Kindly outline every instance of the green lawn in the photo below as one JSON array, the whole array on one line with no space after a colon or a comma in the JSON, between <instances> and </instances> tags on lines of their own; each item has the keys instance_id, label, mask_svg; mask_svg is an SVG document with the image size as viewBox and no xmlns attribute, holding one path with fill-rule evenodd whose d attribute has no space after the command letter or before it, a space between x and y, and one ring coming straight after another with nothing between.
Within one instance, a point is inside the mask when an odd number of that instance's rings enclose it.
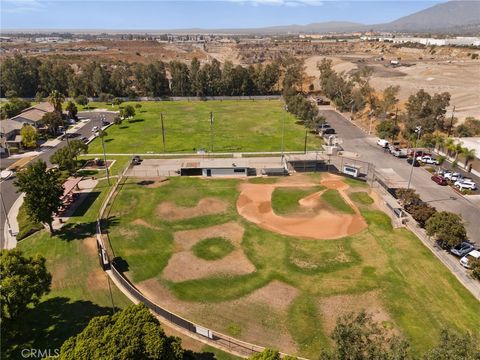
<instances>
[{"instance_id":1,"label":"green lawn","mask_svg":"<svg viewBox=\"0 0 480 360\"><path fill-rule=\"evenodd\" d=\"M367 193L363 192L353 192L348 196L355 202L362 205L369 205L373 204L374 201L373 200Z\"/></svg>"},{"instance_id":2,"label":"green lawn","mask_svg":"<svg viewBox=\"0 0 480 360\"><path fill-rule=\"evenodd\" d=\"M302 188L280 187L275 188L272 195L272 207L275 213L281 215L285 215L294 213L298 211L300 207L299 200L309 195L324 189L321 185L309 188Z\"/></svg>"},{"instance_id":3,"label":"green lawn","mask_svg":"<svg viewBox=\"0 0 480 360\"><path fill-rule=\"evenodd\" d=\"M166 141L166 152L173 153L189 153L201 149L210 151L213 138L213 152L222 152L282 151L282 128L285 121L284 150L304 150L305 127L296 123L296 119L290 114L283 110L283 103L279 100L269 100L241 101L227 100L225 101L185 101L141 102L141 109L136 109L137 114L132 121L125 120L120 126L113 125L107 130L108 135L105 140L106 149L107 153L163 153L162 132L160 114L164 113L164 118ZM320 138L309 134L308 149L318 149L320 144ZM96 139L89 146L89 153L102 153L100 140ZM93 103L94 108L113 108L103 103ZM210 112L213 112L213 128L211 133L210 120ZM121 106L128 104L124 102Z\"/></svg>"},{"instance_id":4,"label":"green lawn","mask_svg":"<svg viewBox=\"0 0 480 360\"><path fill-rule=\"evenodd\" d=\"M44 229L19 242L18 246L28 257L39 253L47 259L47 268L53 275L51 292L34 308L27 311L18 323L21 328L23 336L12 341L5 350L5 358L21 358L20 354L21 348L52 349L59 348L67 338L81 331L93 316L111 313L112 305L106 276L99 267L94 237L95 229L95 220L101 204L109 189L104 181L98 185L85 202L90 207L77 210L77 214L73 217L58 234L52 237ZM129 300L112 284L112 290L114 306L120 308L130 304Z\"/></svg>"},{"instance_id":5,"label":"green lawn","mask_svg":"<svg viewBox=\"0 0 480 360\"><path fill-rule=\"evenodd\" d=\"M352 214L354 213L353 209L346 203L344 199L337 190L331 189L329 189L323 193L321 197L324 201L330 205L334 210L345 213Z\"/></svg>"},{"instance_id":6,"label":"green lawn","mask_svg":"<svg viewBox=\"0 0 480 360\"><path fill-rule=\"evenodd\" d=\"M219 237L213 237L215 238L210 238L200 241L196 245L192 247L192 251L196 256L205 260L217 260L223 258L234 250L234 246L227 240L223 238Z\"/></svg>"},{"instance_id":7,"label":"green lawn","mask_svg":"<svg viewBox=\"0 0 480 360\"><path fill-rule=\"evenodd\" d=\"M31 234L43 229L43 225L41 223L37 223L31 220L27 214L25 206L23 204L20 208L17 216L17 220L19 228L19 231L16 238L20 240Z\"/></svg>"},{"instance_id":8,"label":"green lawn","mask_svg":"<svg viewBox=\"0 0 480 360\"><path fill-rule=\"evenodd\" d=\"M360 209L369 226L362 233L342 239L315 241L310 239L292 238L267 231L243 219L236 213L239 180L207 180L188 178L171 178L167 184L157 188L148 188L137 183L132 179L124 186L113 205L111 214L117 219L111 228L110 237L115 253L127 262L128 270L127 275L135 284L147 280L156 282L179 303L170 303L174 311L195 322L248 341L284 350L290 338L296 345L296 354L317 359L320 350L331 346L326 315L323 311L337 311L338 307L365 308L372 311L381 310L387 318L382 324L394 327L409 339L416 354L420 354L436 342L441 328L450 327L459 330L476 330L480 321L480 304L412 233L404 229L393 229L388 216L365 201ZM223 224L234 220L245 228L241 248L256 270L246 275L216 276L176 282L164 280L162 272L175 250L173 238L174 232ZM230 204L226 213L175 221L165 221L156 215L156 208L161 201L173 202L180 206L194 206L206 196L221 199ZM270 284L273 279L295 289L296 295L280 310L271 304L283 301L284 296L273 295L265 300L247 300L252 293ZM332 195L331 204L339 204L338 195ZM334 300L341 305L330 308L327 304ZM148 226L141 225L137 219L143 220ZM356 200L367 197L355 195ZM362 191L358 185L354 191Z\"/></svg>"}]
</instances>

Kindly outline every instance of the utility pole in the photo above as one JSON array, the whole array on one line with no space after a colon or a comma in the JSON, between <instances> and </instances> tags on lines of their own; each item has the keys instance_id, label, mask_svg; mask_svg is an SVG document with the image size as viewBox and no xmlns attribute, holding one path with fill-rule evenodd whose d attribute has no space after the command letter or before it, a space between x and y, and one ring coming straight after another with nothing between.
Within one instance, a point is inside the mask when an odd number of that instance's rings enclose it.
<instances>
[{"instance_id":1,"label":"utility pole","mask_svg":"<svg viewBox=\"0 0 480 360\"><path fill-rule=\"evenodd\" d=\"M452 114L450 124L447 135L447 137L450 137L452 128L453 128L454 116L455 111L455 107L454 105L452 112Z\"/></svg>"},{"instance_id":2,"label":"utility pole","mask_svg":"<svg viewBox=\"0 0 480 360\"><path fill-rule=\"evenodd\" d=\"M213 112L210 112L210 152L213 153L213 123L214 119L213 116Z\"/></svg>"},{"instance_id":3,"label":"utility pole","mask_svg":"<svg viewBox=\"0 0 480 360\"><path fill-rule=\"evenodd\" d=\"M416 159L416 149L417 143L420 137L421 131L422 130L421 126L417 126L415 130L416 134L417 132L417 137L414 145L413 152L413 158L412 162L411 169L408 182L407 189L410 189L411 181L412 178L414 165L417 160Z\"/></svg>"},{"instance_id":4,"label":"utility pole","mask_svg":"<svg viewBox=\"0 0 480 360\"><path fill-rule=\"evenodd\" d=\"M284 153L284 140L285 124L286 116L287 116L286 112L288 112L288 106L285 106L284 109L285 109L285 113L283 117L282 130L281 147L281 163L283 163Z\"/></svg>"},{"instance_id":5,"label":"utility pole","mask_svg":"<svg viewBox=\"0 0 480 360\"><path fill-rule=\"evenodd\" d=\"M165 133L164 122L163 113L161 113L161 119L162 133L163 149L164 154L166 152L166 148Z\"/></svg>"},{"instance_id":6,"label":"utility pole","mask_svg":"<svg viewBox=\"0 0 480 360\"><path fill-rule=\"evenodd\" d=\"M304 147L304 154L306 154L307 150L307 142L308 130L305 131Z\"/></svg>"},{"instance_id":7,"label":"utility pole","mask_svg":"<svg viewBox=\"0 0 480 360\"><path fill-rule=\"evenodd\" d=\"M104 158L105 167L107 178L108 185L110 186L109 172L106 155L104 140L104 136L107 134L102 130L100 130L100 135L102 143L103 152Z\"/></svg>"}]
</instances>

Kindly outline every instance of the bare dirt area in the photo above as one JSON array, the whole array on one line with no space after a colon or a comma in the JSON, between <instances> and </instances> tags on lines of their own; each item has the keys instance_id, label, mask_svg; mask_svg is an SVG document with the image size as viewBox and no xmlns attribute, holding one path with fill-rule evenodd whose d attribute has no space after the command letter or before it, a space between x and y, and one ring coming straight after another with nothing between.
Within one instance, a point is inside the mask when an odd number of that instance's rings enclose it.
<instances>
[{"instance_id":1,"label":"bare dirt area","mask_svg":"<svg viewBox=\"0 0 480 360\"><path fill-rule=\"evenodd\" d=\"M262 303L267 304L277 310L282 311L286 311L289 307L291 303L299 293L298 289L294 287L284 283L277 280L270 281L270 283L263 287L255 291L243 299L246 301L251 302L258 302Z\"/></svg>"},{"instance_id":2,"label":"bare dirt area","mask_svg":"<svg viewBox=\"0 0 480 360\"><path fill-rule=\"evenodd\" d=\"M360 214L357 208L344 192L349 187L340 178L333 175L328 175L319 183L329 188L338 190L342 196L355 211L354 215L333 212L327 209L321 208L310 217L300 216L291 216L285 217L275 214L272 208L271 201L273 191L276 187L289 186L299 186L298 181L293 176L290 184L288 179L275 184L257 184L245 183L240 185L240 194L237 204L237 210L239 214L248 220L267 230L285 235L297 237L304 237L316 239L335 239L358 233L367 227L366 222ZM322 194L316 193L309 199L303 199L302 206L313 206L319 201L311 201L316 199ZM308 183L301 186L308 186Z\"/></svg>"},{"instance_id":3,"label":"bare dirt area","mask_svg":"<svg viewBox=\"0 0 480 360\"><path fill-rule=\"evenodd\" d=\"M243 236L244 230L242 226L234 222L228 223L211 227L177 232L174 235L174 248L176 252L172 255L162 274L164 279L177 282L215 276L219 276L242 275L254 272L255 268L246 256L240 246ZM195 244L204 239L213 237L220 237L228 240L235 246L235 250L221 259L217 260L203 260L194 255L191 249Z\"/></svg>"},{"instance_id":4,"label":"bare dirt area","mask_svg":"<svg viewBox=\"0 0 480 360\"><path fill-rule=\"evenodd\" d=\"M160 230L160 228L153 225L149 223L142 219L137 219L131 222L133 223L131 224L136 225L146 227L150 229L156 230Z\"/></svg>"},{"instance_id":5,"label":"bare dirt area","mask_svg":"<svg viewBox=\"0 0 480 360\"><path fill-rule=\"evenodd\" d=\"M157 214L165 220L170 221L176 221L196 217L209 215L222 213L226 211L228 207L227 203L219 199L213 198L202 198L199 202L195 207L184 207L178 206L171 202L164 202L160 204L157 208Z\"/></svg>"},{"instance_id":6,"label":"bare dirt area","mask_svg":"<svg viewBox=\"0 0 480 360\"><path fill-rule=\"evenodd\" d=\"M372 291L363 294L347 295L340 295L324 298L319 303L319 309L323 322L325 333L331 333L335 327L337 319L350 313L358 313L363 310L370 314L375 322L382 324L388 328L392 325L392 320L389 314L384 308L381 299L381 293L378 291Z\"/></svg>"}]
</instances>

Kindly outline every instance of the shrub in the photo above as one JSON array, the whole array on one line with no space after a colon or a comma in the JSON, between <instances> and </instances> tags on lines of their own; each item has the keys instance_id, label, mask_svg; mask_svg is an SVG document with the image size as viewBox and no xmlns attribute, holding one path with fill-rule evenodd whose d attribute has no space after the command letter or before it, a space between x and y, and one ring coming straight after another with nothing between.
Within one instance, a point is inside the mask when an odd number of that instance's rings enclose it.
<instances>
[{"instance_id":1,"label":"shrub","mask_svg":"<svg viewBox=\"0 0 480 360\"><path fill-rule=\"evenodd\" d=\"M436 212L435 208L425 203L423 203L416 205L412 205L409 209L409 211L414 219L418 222L421 227L424 228L426 223Z\"/></svg>"},{"instance_id":2,"label":"shrub","mask_svg":"<svg viewBox=\"0 0 480 360\"><path fill-rule=\"evenodd\" d=\"M468 261L471 262L472 276L478 280L480 280L480 261L479 259L476 259Z\"/></svg>"},{"instance_id":3,"label":"shrub","mask_svg":"<svg viewBox=\"0 0 480 360\"><path fill-rule=\"evenodd\" d=\"M434 214L427 220L425 228L428 236L434 236L437 241L443 248L447 248L455 246L466 240L466 230L463 222L459 215L450 212L442 211Z\"/></svg>"}]
</instances>

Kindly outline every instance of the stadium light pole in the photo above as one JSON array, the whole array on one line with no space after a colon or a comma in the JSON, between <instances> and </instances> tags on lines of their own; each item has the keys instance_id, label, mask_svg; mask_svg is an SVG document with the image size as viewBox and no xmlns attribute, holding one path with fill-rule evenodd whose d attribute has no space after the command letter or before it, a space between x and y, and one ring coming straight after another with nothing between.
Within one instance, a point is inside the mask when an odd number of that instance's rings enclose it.
<instances>
[{"instance_id":1,"label":"stadium light pole","mask_svg":"<svg viewBox=\"0 0 480 360\"><path fill-rule=\"evenodd\" d=\"M411 181L412 178L414 165L416 161L416 148L418 140L419 140L422 128L421 126L417 126L415 129L415 133L417 134L417 138L416 138L413 151L413 158L410 173L408 182L407 187L407 189L410 189Z\"/></svg>"},{"instance_id":2,"label":"stadium light pole","mask_svg":"<svg viewBox=\"0 0 480 360\"><path fill-rule=\"evenodd\" d=\"M282 130L281 147L281 164L283 164L284 154L284 142L285 124L286 118L288 110L288 106L286 104L284 108L285 112L285 113L283 117Z\"/></svg>"},{"instance_id":3,"label":"stadium light pole","mask_svg":"<svg viewBox=\"0 0 480 360\"><path fill-rule=\"evenodd\" d=\"M107 177L107 181L109 186L111 185L109 176L109 172L106 155L104 140L104 137L107 135L105 131L101 129L99 131L99 135L101 139L102 143L103 154L105 166L106 173Z\"/></svg>"}]
</instances>

